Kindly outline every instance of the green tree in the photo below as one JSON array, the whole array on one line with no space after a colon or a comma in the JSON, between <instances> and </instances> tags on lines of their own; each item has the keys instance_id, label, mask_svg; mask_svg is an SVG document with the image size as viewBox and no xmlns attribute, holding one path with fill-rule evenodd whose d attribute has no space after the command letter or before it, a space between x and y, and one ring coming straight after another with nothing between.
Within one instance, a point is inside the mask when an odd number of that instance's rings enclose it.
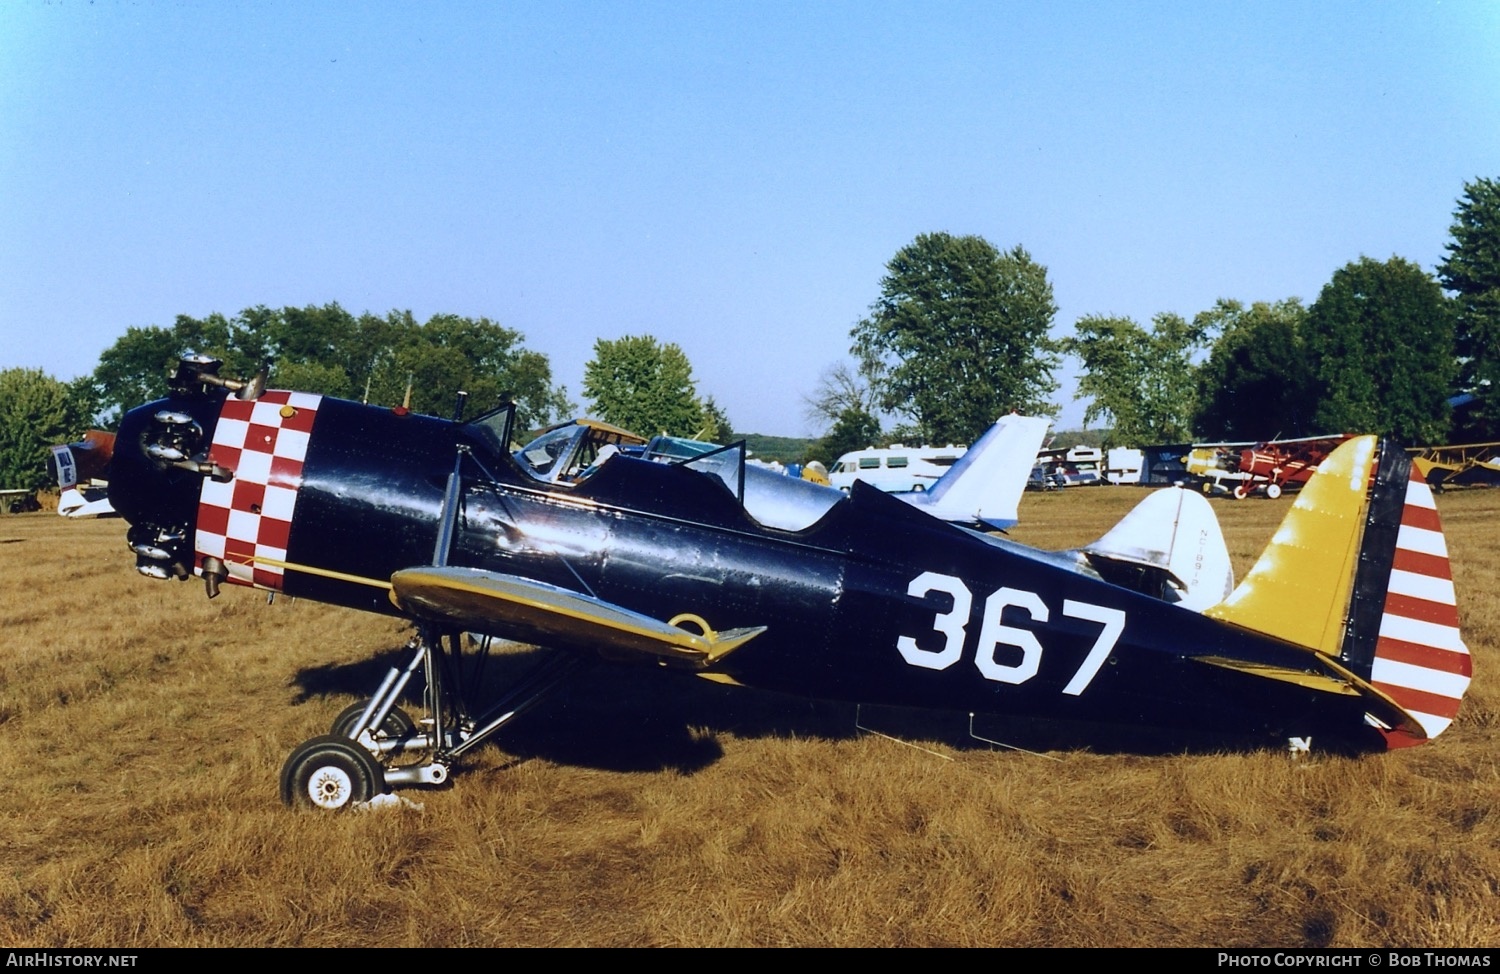
<instances>
[{"instance_id":1,"label":"green tree","mask_svg":"<svg viewBox=\"0 0 1500 974\"><path fill-rule=\"evenodd\" d=\"M702 423L697 438L714 443L725 444L735 441L737 438L727 414L716 402L711 395L702 403Z\"/></svg>"},{"instance_id":2,"label":"green tree","mask_svg":"<svg viewBox=\"0 0 1500 974\"><path fill-rule=\"evenodd\" d=\"M96 424L100 411L100 406L97 388L94 383L92 375L84 375L76 378L68 384L69 414L80 435L90 426Z\"/></svg>"},{"instance_id":3,"label":"green tree","mask_svg":"<svg viewBox=\"0 0 1500 974\"><path fill-rule=\"evenodd\" d=\"M982 237L922 234L893 257L881 282L881 296L851 332L855 357L880 363L880 407L914 418L927 441L971 443L1002 414L1011 411L1038 412L1050 409L1047 399L1057 386L1051 377L1057 363L1057 344L1047 336L1056 310L1046 271L1019 246L1003 254Z\"/></svg>"},{"instance_id":4,"label":"green tree","mask_svg":"<svg viewBox=\"0 0 1500 974\"><path fill-rule=\"evenodd\" d=\"M1062 343L1065 350L1081 360L1084 369L1079 381L1079 398L1091 398L1083 419L1087 425L1102 419L1112 425L1114 442L1140 444L1179 442L1191 438L1193 417L1197 406L1197 367L1193 356L1203 348L1211 319L1199 315L1191 324L1176 314L1162 313L1155 315L1150 331L1129 318L1087 315L1075 324L1075 335Z\"/></svg>"},{"instance_id":5,"label":"green tree","mask_svg":"<svg viewBox=\"0 0 1500 974\"><path fill-rule=\"evenodd\" d=\"M128 328L125 334L104 351L91 377L91 396L102 419L110 424L126 411L167 394L167 381L182 356L192 353L208 354L225 362L224 375L249 377L261 368L267 357L253 348L246 350L239 346L240 335L244 332L239 319L230 320L215 312L202 320L179 314L170 329L154 326Z\"/></svg>"},{"instance_id":6,"label":"green tree","mask_svg":"<svg viewBox=\"0 0 1500 974\"><path fill-rule=\"evenodd\" d=\"M155 326L141 327L130 326L124 335L103 352L93 374L93 382L100 411L110 423L130 408L166 396L168 376L185 350L181 338L172 330Z\"/></svg>"},{"instance_id":7,"label":"green tree","mask_svg":"<svg viewBox=\"0 0 1500 974\"><path fill-rule=\"evenodd\" d=\"M549 423L572 408L565 391L552 385L550 365L545 355L523 348L521 334L485 318L475 319L452 315L435 315L419 328L408 316L387 318L391 358L380 366L388 377L403 385L409 375L413 383L412 408L436 415L450 415L458 392L467 391L472 414L488 409L503 401L517 402L518 429L524 430Z\"/></svg>"},{"instance_id":8,"label":"green tree","mask_svg":"<svg viewBox=\"0 0 1500 974\"><path fill-rule=\"evenodd\" d=\"M244 344L264 349L275 367L292 363L321 365L340 369L351 380L365 350L356 342L357 322L353 315L335 302L321 306L287 307L267 314L265 309L250 309L238 316L239 332L245 335ZM264 317L264 324L256 328L257 319Z\"/></svg>"},{"instance_id":9,"label":"green tree","mask_svg":"<svg viewBox=\"0 0 1500 974\"><path fill-rule=\"evenodd\" d=\"M671 343L663 345L651 335L596 340L593 359L586 364L583 390L600 419L648 437L662 433L677 436L693 436L704 427L704 409L697 396L690 363L680 347Z\"/></svg>"},{"instance_id":10,"label":"green tree","mask_svg":"<svg viewBox=\"0 0 1500 974\"><path fill-rule=\"evenodd\" d=\"M840 361L822 370L816 392L803 396L804 411L808 421L827 425L827 433L807 446L806 459L832 464L844 453L873 446L883 435L877 414L880 406L876 387L879 381L880 364L867 355L855 367Z\"/></svg>"},{"instance_id":11,"label":"green tree","mask_svg":"<svg viewBox=\"0 0 1500 974\"><path fill-rule=\"evenodd\" d=\"M1455 350L1459 361L1458 388L1475 396L1477 402L1464 411L1464 425L1455 431L1462 439L1489 440L1500 438L1500 180L1479 179L1465 185L1465 192L1455 211L1447 257L1438 267L1439 278L1446 289L1456 295Z\"/></svg>"},{"instance_id":12,"label":"green tree","mask_svg":"<svg viewBox=\"0 0 1500 974\"><path fill-rule=\"evenodd\" d=\"M216 313L202 319L179 315L172 328L132 328L103 354L92 378L92 392L100 407L113 415L166 394L166 379L182 354L198 352L222 359L224 375L246 377L267 368L271 386L392 404L403 402L409 381L414 410L444 416L451 414L458 390L468 391L471 410L488 409L509 398L517 402L521 429L541 425L572 409L564 389L554 386L547 357L524 347L522 334L488 319L437 314L422 325L408 311L355 317L336 303L277 309L255 306L230 319Z\"/></svg>"},{"instance_id":13,"label":"green tree","mask_svg":"<svg viewBox=\"0 0 1500 974\"><path fill-rule=\"evenodd\" d=\"M808 459L817 459L830 466L846 453L871 447L880 441L881 433L880 424L873 416L856 406L849 406L838 419L828 433L808 451Z\"/></svg>"},{"instance_id":14,"label":"green tree","mask_svg":"<svg viewBox=\"0 0 1500 974\"><path fill-rule=\"evenodd\" d=\"M1305 340L1314 363L1318 403L1313 425L1323 432L1388 433L1410 442L1441 442L1448 426L1446 401L1456 369L1452 308L1436 281L1418 266L1397 256L1383 263L1365 257L1336 271L1308 312Z\"/></svg>"},{"instance_id":15,"label":"green tree","mask_svg":"<svg viewBox=\"0 0 1500 974\"><path fill-rule=\"evenodd\" d=\"M1220 300L1211 311L1202 313L1213 318L1219 335L1199 373L1199 409L1195 427L1198 435L1213 439L1258 441L1312 434L1311 422L1316 406L1313 371L1303 339L1307 311L1298 299L1294 298L1273 303L1257 302L1247 308L1238 301Z\"/></svg>"},{"instance_id":16,"label":"green tree","mask_svg":"<svg viewBox=\"0 0 1500 974\"><path fill-rule=\"evenodd\" d=\"M77 397L69 386L38 369L13 368L0 371L0 487L7 489L36 489L48 485L46 463L50 446L72 440L82 433L87 420L76 413Z\"/></svg>"},{"instance_id":17,"label":"green tree","mask_svg":"<svg viewBox=\"0 0 1500 974\"><path fill-rule=\"evenodd\" d=\"M257 345L244 343L248 333L242 322L245 312L233 320L215 312L202 320L179 314L170 329L154 326L132 327L103 353L93 375L94 395L102 412L113 418L141 403L165 396L167 390L167 380L182 356L192 353L208 355L224 362L223 375L246 377L254 374L267 363L270 355Z\"/></svg>"},{"instance_id":18,"label":"green tree","mask_svg":"<svg viewBox=\"0 0 1500 974\"><path fill-rule=\"evenodd\" d=\"M268 381L269 387L319 393L324 395L348 399L357 398L345 371L337 366L318 362L283 360L277 364ZM221 371L227 375L244 375L247 373L230 371L227 367Z\"/></svg>"}]
</instances>

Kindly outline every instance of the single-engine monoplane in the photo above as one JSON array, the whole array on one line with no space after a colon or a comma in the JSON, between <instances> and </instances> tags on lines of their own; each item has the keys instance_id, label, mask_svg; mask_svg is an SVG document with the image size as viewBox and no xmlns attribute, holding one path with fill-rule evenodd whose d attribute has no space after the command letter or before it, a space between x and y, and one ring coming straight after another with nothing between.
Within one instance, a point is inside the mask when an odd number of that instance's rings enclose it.
<instances>
[{"instance_id":1,"label":"single-engine monoplane","mask_svg":"<svg viewBox=\"0 0 1500 974\"><path fill-rule=\"evenodd\" d=\"M1258 563L1237 587L1211 505L1194 491L1156 490L1099 541L1072 552L1039 552L982 529L1006 517L974 489L983 450L930 490L929 508L857 483L847 494L747 464L742 443L682 457L659 456L603 424L571 424L513 451L513 408L449 420L222 378L216 361L194 357L180 363L168 397L133 410L122 420L109 473L112 502L129 521L128 542L146 576L202 580L209 597L226 585L244 585L410 619L417 629L408 663L287 758L280 787L287 803L333 809L368 800L396 785L443 783L468 753L566 678L573 667L598 658L687 671L712 680L846 701L1099 723L1201 730L1283 745L1321 739L1368 750L1414 744L1439 734L1454 719L1470 678L1443 536L1431 494L1403 451L1369 436L1353 439L1325 458ZM549 662L493 699L480 699L469 632L550 647ZM415 720L398 705L412 680L423 680L424 712ZM1008 417L991 440L1006 443L1025 424ZM953 521L931 512L963 497Z\"/></svg>"}]
</instances>

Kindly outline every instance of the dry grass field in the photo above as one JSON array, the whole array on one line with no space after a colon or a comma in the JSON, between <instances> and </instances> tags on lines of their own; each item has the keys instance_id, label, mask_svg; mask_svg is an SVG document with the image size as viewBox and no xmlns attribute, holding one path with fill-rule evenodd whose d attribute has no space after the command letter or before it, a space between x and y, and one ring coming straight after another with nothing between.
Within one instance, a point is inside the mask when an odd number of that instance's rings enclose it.
<instances>
[{"instance_id":1,"label":"dry grass field","mask_svg":"<svg viewBox=\"0 0 1500 974\"><path fill-rule=\"evenodd\" d=\"M198 585L155 582L135 575L120 521L73 523L45 514L0 517L0 944L19 946L752 945L1500 946L1500 553L1500 491L1453 492L1439 498L1477 678L1458 722L1432 745L1363 758L1274 753L1145 753L1105 749L1027 753L965 742L963 717L920 722L905 714L861 712L862 722L924 745L922 750L856 728L856 710L621 668L596 667L482 750L448 788L403 792L423 806L334 815L289 812L276 797L285 754L376 683L408 637L396 621L234 589L210 603ZM1015 538L1051 548L1092 540L1143 495L1132 488L1106 488L1027 497ZM1269 536L1289 501L1214 502L1241 574ZM523 667L533 654L520 650L497 663Z\"/></svg>"}]
</instances>

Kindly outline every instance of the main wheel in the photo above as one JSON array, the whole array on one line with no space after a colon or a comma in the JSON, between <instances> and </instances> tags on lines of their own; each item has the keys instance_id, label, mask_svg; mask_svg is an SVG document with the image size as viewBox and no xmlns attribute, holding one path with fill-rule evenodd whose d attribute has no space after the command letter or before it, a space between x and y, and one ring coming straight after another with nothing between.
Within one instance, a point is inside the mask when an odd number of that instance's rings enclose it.
<instances>
[{"instance_id":1,"label":"main wheel","mask_svg":"<svg viewBox=\"0 0 1500 974\"><path fill-rule=\"evenodd\" d=\"M1267 498L1273 500L1277 499L1281 496L1283 491L1281 485L1274 483L1269 483L1265 489L1265 494Z\"/></svg>"},{"instance_id":2,"label":"main wheel","mask_svg":"<svg viewBox=\"0 0 1500 974\"><path fill-rule=\"evenodd\" d=\"M280 791L283 802L290 806L334 811L341 810L366 801L386 791L384 772L373 756L349 739L326 735L308 740L293 750L283 767L280 780Z\"/></svg>"},{"instance_id":3,"label":"main wheel","mask_svg":"<svg viewBox=\"0 0 1500 974\"><path fill-rule=\"evenodd\" d=\"M377 739L401 740L415 731L415 724L409 716L398 707L393 706L388 712L375 734ZM331 725L330 734L338 737L349 738L349 734L368 705L368 701L352 704L339 713Z\"/></svg>"},{"instance_id":4,"label":"main wheel","mask_svg":"<svg viewBox=\"0 0 1500 974\"><path fill-rule=\"evenodd\" d=\"M1242 484L1239 484L1233 490L1233 497L1237 500L1244 500L1248 495L1248 490L1246 486Z\"/></svg>"}]
</instances>

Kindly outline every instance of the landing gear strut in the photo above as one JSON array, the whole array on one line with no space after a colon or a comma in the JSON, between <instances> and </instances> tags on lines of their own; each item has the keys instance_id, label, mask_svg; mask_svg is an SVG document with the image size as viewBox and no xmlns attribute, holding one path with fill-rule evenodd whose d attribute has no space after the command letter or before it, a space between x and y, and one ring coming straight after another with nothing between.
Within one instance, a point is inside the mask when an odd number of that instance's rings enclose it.
<instances>
[{"instance_id":1,"label":"landing gear strut","mask_svg":"<svg viewBox=\"0 0 1500 974\"><path fill-rule=\"evenodd\" d=\"M424 629L407 645L413 656L404 668L392 668L369 701L348 707L334 719L331 734L315 737L293 750L281 772L281 799L288 805L334 811L364 803L398 785L443 784L459 759L546 696L589 659L577 654L557 651L475 717L471 695L480 688L489 646L488 637L481 640L478 654L465 659L461 634ZM424 718L415 721L395 704L419 668L424 675Z\"/></svg>"}]
</instances>

